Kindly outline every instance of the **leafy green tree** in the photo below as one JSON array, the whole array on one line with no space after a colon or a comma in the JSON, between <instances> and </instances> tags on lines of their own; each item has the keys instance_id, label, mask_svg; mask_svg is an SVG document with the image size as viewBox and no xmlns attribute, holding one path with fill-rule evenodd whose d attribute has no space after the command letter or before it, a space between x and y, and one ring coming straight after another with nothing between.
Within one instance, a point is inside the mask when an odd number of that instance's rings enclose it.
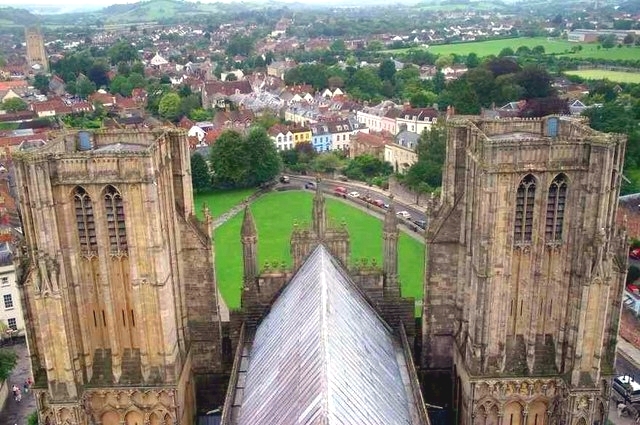
<instances>
[{"instance_id":1,"label":"leafy green tree","mask_svg":"<svg viewBox=\"0 0 640 425\"><path fill-rule=\"evenodd\" d=\"M454 59L452 55L442 55L438 57L439 58L435 61L435 65L439 70L446 67L453 65L454 61Z\"/></svg>"},{"instance_id":2,"label":"leafy green tree","mask_svg":"<svg viewBox=\"0 0 640 425\"><path fill-rule=\"evenodd\" d=\"M441 186L442 180L442 172L446 155L447 126L440 122L421 134L417 147L418 161L410 167L404 179L404 183L413 190L424 191L429 191Z\"/></svg>"},{"instance_id":3,"label":"leafy green tree","mask_svg":"<svg viewBox=\"0 0 640 425\"><path fill-rule=\"evenodd\" d=\"M329 49L332 53L337 54L342 54L346 51L346 47L345 43L343 39L337 39L330 45Z\"/></svg>"},{"instance_id":4,"label":"leafy green tree","mask_svg":"<svg viewBox=\"0 0 640 425\"><path fill-rule=\"evenodd\" d=\"M263 127L253 127L244 140L245 158L248 158L248 165L246 185L251 187L256 186L273 180L282 170L282 162L275 145Z\"/></svg>"},{"instance_id":5,"label":"leafy green tree","mask_svg":"<svg viewBox=\"0 0 640 425\"><path fill-rule=\"evenodd\" d=\"M12 112L11 113L19 111L23 111L27 109L29 105L25 101L20 98L9 98L2 103L2 108L8 112Z\"/></svg>"},{"instance_id":6,"label":"leafy green tree","mask_svg":"<svg viewBox=\"0 0 640 425\"><path fill-rule=\"evenodd\" d=\"M282 160L273 142L263 128L256 127L251 129L248 135L244 137L238 132L231 130L223 132L212 147L210 160L215 184L222 187L253 187L272 180L279 174L282 168Z\"/></svg>"},{"instance_id":7,"label":"leafy green tree","mask_svg":"<svg viewBox=\"0 0 640 425\"><path fill-rule=\"evenodd\" d=\"M552 77L545 68L536 64L531 64L526 66L523 70L517 73L515 77L515 82L524 89L523 97L527 99L534 98L540 98L552 96L554 93L553 87L551 85Z\"/></svg>"},{"instance_id":8,"label":"leafy green tree","mask_svg":"<svg viewBox=\"0 0 640 425\"><path fill-rule=\"evenodd\" d=\"M465 115L474 115L480 113L480 103L475 91L465 79L461 78L462 79L455 80L446 85L446 89L439 95L438 104L444 106L454 106L457 113Z\"/></svg>"},{"instance_id":9,"label":"leafy green tree","mask_svg":"<svg viewBox=\"0 0 640 425\"><path fill-rule=\"evenodd\" d=\"M236 74L232 73L228 73L226 76L225 81L237 81L238 78L237 78Z\"/></svg>"},{"instance_id":10,"label":"leafy green tree","mask_svg":"<svg viewBox=\"0 0 640 425\"><path fill-rule=\"evenodd\" d=\"M393 60L388 59L381 62L379 66L378 73L379 76L382 81L393 81L394 77L396 73L396 68L395 64Z\"/></svg>"},{"instance_id":11,"label":"leafy green tree","mask_svg":"<svg viewBox=\"0 0 640 425\"><path fill-rule=\"evenodd\" d=\"M2 349L0 352L0 382L5 381L10 377L12 371L17 363L17 356L15 352L7 349Z\"/></svg>"},{"instance_id":12,"label":"leafy green tree","mask_svg":"<svg viewBox=\"0 0 640 425\"><path fill-rule=\"evenodd\" d=\"M312 169L317 172L326 173L330 173L341 169L343 164L342 159L334 152L327 152L319 155L313 160L312 165Z\"/></svg>"},{"instance_id":13,"label":"leafy green tree","mask_svg":"<svg viewBox=\"0 0 640 425\"><path fill-rule=\"evenodd\" d=\"M212 114L208 111L202 108L194 108L188 113L188 117L192 120L196 121L206 121L212 118Z\"/></svg>"},{"instance_id":14,"label":"leafy green tree","mask_svg":"<svg viewBox=\"0 0 640 425\"><path fill-rule=\"evenodd\" d=\"M131 73L137 73L141 75L144 75L144 65L141 63L143 62L135 61L131 67Z\"/></svg>"},{"instance_id":15,"label":"leafy green tree","mask_svg":"<svg viewBox=\"0 0 640 425\"><path fill-rule=\"evenodd\" d=\"M118 75L110 82L110 86L109 86L111 93L115 94L118 93L124 96L128 96L131 94L132 88L127 77L121 75Z\"/></svg>"},{"instance_id":16,"label":"leafy green tree","mask_svg":"<svg viewBox=\"0 0 640 425\"><path fill-rule=\"evenodd\" d=\"M192 183L194 191L198 193L209 190L211 187L211 177L208 166L204 157L200 153L196 152L191 157L191 167Z\"/></svg>"},{"instance_id":17,"label":"leafy green tree","mask_svg":"<svg viewBox=\"0 0 640 425\"><path fill-rule=\"evenodd\" d=\"M477 54L473 52L472 52L467 55L467 57L465 61L465 65L470 69L478 67L480 64L480 60Z\"/></svg>"},{"instance_id":18,"label":"leafy green tree","mask_svg":"<svg viewBox=\"0 0 640 425\"><path fill-rule=\"evenodd\" d=\"M374 177L381 176L388 176L393 172L391 164L383 161L372 155L365 154L363 155L357 156L350 161L344 171L344 174L351 179L360 180L368 180Z\"/></svg>"},{"instance_id":19,"label":"leafy green tree","mask_svg":"<svg viewBox=\"0 0 640 425\"><path fill-rule=\"evenodd\" d=\"M226 51L227 55L232 56L240 55L245 56L249 56L254 46L253 38L237 34L232 36L227 46Z\"/></svg>"},{"instance_id":20,"label":"leafy green tree","mask_svg":"<svg viewBox=\"0 0 640 425\"><path fill-rule=\"evenodd\" d=\"M193 110L198 109L202 109L201 101L201 97L196 94L192 94L185 97L182 97L180 103L180 115L189 115Z\"/></svg>"},{"instance_id":21,"label":"leafy green tree","mask_svg":"<svg viewBox=\"0 0 640 425\"><path fill-rule=\"evenodd\" d=\"M108 72L109 72L109 68L107 64L101 61L95 61L87 71L86 75L90 81L95 83L96 87L107 87L109 83Z\"/></svg>"},{"instance_id":22,"label":"leafy green tree","mask_svg":"<svg viewBox=\"0 0 640 425\"><path fill-rule=\"evenodd\" d=\"M116 43L107 51L107 55L110 60L112 65L115 65L121 62L132 62L139 59L138 51L136 47L125 41L121 41Z\"/></svg>"},{"instance_id":23,"label":"leafy green tree","mask_svg":"<svg viewBox=\"0 0 640 425\"><path fill-rule=\"evenodd\" d=\"M527 46L521 46L519 47L518 47L515 53L519 56L524 56L529 55L532 53L530 48Z\"/></svg>"},{"instance_id":24,"label":"leafy green tree","mask_svg":"<svg viewBox=\"0 0 640 425\"><path fill-rule=\"evenodd\" d=\"M178 94L173 92L170 92L163 95L159 103L158 108L158 113L162 118L173 121L177 120L179 118L181 110L181 104L182 100Z\"/></svg>"},{"instance_id":25,"label":"leafy green tree","mask_svg":"<svg viewBox=\"0 0 640 425\"><path fill-rule=\"evenodd\" d=\"M514 56L514 52L512 48L508 47L506 47L502 49L498 55L498 57L503 57Z\"/></svg>"},{"instance_id":26,"label":"leafy green tree","mask_svg":"<svg viewBox=\"0 0 640 425\"><path fill-rule=\"evenodd\" d=\"M347 83L347 90L351 92L354 97L366 100L372 100L379 96L382 86L382 82L376 72L372 68L366 67L368 68L361 68L357 70Z\"/></svg>"},{"instance_id":27,"label":"leafy green tree","mask_svg":"<svg viewBox=\"0 0 640 425\"><path fill-rule=\"evenodd\" d=\"M543 46L542 45L538 45L532 48L532 52L534 55L538 55L540 56L545 54L545 50Z\"/></svg>"},{"instance_id":28,"label":"leafy green tree","mask_svg":"<svg viewBox=\"0 0 640 425\"><path fill-rule=\"evenodd\" d=\"M73 90L78 97L85 99L90 95L96 91L96 84L84 76L78 77L73 86Z\"/></svg>"},{"instance_id":29,"label":"leafy green tree","mask_svg":"<svg viewBox=\"0 0 640 425\"><path fill-rule=\"evenodd\" d=\"M433 105L437 100L437 95L432 92L421 90L414 93L410 98L410 102L412 107L419 108L429 107Z\"/></svg>"},{"instance_id":30,"label":"leafy green tree","mask_svg":"<svg viewBox=\"0 0 640 425\"><path fill-rule=\"evenodd\" d=\"M49 91L49 84L50 80L46 75L42 74L37 74L34 78L33 84L34 88L35 88L42 93L45 94Z\"/></svg>"}]
</instances>

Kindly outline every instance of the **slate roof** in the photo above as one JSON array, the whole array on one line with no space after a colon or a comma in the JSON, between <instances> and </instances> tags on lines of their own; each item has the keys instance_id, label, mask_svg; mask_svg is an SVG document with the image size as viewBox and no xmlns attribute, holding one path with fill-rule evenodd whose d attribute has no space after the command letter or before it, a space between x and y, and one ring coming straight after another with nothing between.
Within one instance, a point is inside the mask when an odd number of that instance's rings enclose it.
<instances>
[{"instance_id":1,"label":"slate roof","mask_svg":"<svg viewBox=\"0 0 640 425\"><path fill-rule=\"evenodd\" d=\"M258 327L248 357L248 367L242 367L238 382L242 382L243 391L240 401L236 396L236 404L239 408L236 424L243 425L339 424L344 425L399 425L417 423L411 419L415 408L406 367L406 361L401 344L395 339L390 328L379 316L345 272L324 246L320 245L312 253L273 304L270 311Z\"/></svg>"}]
</instances>

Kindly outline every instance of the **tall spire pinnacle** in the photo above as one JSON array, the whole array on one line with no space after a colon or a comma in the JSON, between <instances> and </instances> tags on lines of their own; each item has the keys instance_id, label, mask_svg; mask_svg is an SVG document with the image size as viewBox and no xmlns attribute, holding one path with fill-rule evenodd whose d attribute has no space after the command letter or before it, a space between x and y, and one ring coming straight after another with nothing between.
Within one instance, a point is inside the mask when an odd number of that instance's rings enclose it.
<instances>
[{"instance_id":1,"label":"tall spire pinnacle","mask_svg":"<svg viewBox=\"0 0 640 425\"><path fill-rule=\"evenodd\" d=\"M383 232L398 232L398 222L394 205L393 204L393 195L390 195L389 198L390 199L389 206L385 214Z\"/></svg>"},{"instance_id":2,"label":"tall spire pinnacle","mask_svg":"<svg viewBox=\"0 0 640 425\"><path fill-rule=\"evenodd\" d=\"M243 239L247 237L257 237L257 232L253 216L248 203L245 202L244 214L243 221L241 229L241 235Z\"/></svg>"},{"instance_id":3,"label":"tall spire pinnacle","mask_svg":"<svg viewBox=\"0 0 640 425\"><path fill-rule=\"evenodd\" d=\"M385 288L394 291L399 289L397 282L398 260L398 246L397 248L399 234L398 223L394 206L393 205L393 195L390 195L389 207L385 215L383 230L383 269Z\"/></svg>"},{"instance_id":4,"label":"tall spire pinnacle","mask_svg":"<svg viewBox=\"0 0 640 425\"><path fill-rule=\"evenodd\" d=\"M248 202L245 201L245 205L243 221L241 229L241 239L243 250L244 279L246 283L253 282L259 273L257 253L257 239L258 241L256 226Z\"/></svg>"},{"instance_id":5,"label":"tall spire pinnacle","mask_svg":"<svg viewBox=\"0 0 640 425\"><path fill-rule=\"evenodd\" d=\"M319 239L323 239L324 235L327 228L327 218L326 213L325 200L324 195L321 189L321 180L318 176L316 179L316 190L315 195L313 201L312 218L313 222L313 229L318 238Z\"/></svg>"}]
</instances>

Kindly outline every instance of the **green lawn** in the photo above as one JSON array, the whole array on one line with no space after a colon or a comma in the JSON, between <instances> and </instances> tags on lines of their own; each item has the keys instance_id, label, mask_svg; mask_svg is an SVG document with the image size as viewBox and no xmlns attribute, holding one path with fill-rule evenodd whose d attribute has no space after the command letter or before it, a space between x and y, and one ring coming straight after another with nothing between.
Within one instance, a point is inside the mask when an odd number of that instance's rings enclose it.
<instances>
[{"instance_id":1,"label":"green lawn","mask_svg":"<svg viewBox=\"0 0 640 425\"><path fill-rule=\"evenodd\" d=\"M518 47L525 46L532 48L539 45L544 47L546 54L556 54L578 58L589 59L632 60L637 60L640 56L640 47L626 47L606 49L598 48L598 43L582 44L569 42L561 39L542 37L521 37L517 38L484 41L435 45L428 47L429 52L439 55L446 55L453 54L465 56L472 52L481 57L492 55L498 55L504 48L509 47L516 51ZM395 54L404 53L411 49L384 50L381 52ZM572 54L571 49L579 45L582 46L582 50Z\"/></svg>"},{"instance_id":2,"label":"green lawn","mask_svg":"<svg viewBox=\"0 0 640 425\"><path fill-rule=\"evenodd\" d=\"M202 219L202 209L203 203L207 203L214 218L218 217L235 206L241 204L244 200L257 191L256 187L255 188L244 189L220 191L214 191L196 195L194 201L197 217Z\"/></svg>"},{"instance_id":3,"label":"green lawn","mask_svg":"<svg viewBox=\"0 0 640 425\"><path fill-rule=\"evenodd\" d=\"M565 71L564 73L568 75L576 75L585 79L596 80L606 79L611 81L625 83L640 83L640 73L614 71L595 69L585 70Z\"/></svg>"},{"instance_id":4,"label":"green lawn","mask_svg":"<svg viewBox=\"0 0 640 425\"><path fill-rule=\"evenodd\" d=\"M311 216L312 193L298 191L291 191L268 194L258 199L251 207L258 230L259 264L263 264L268 261L284 261L290 266L289 240L294 220L298 220L299 224L308 224ZM223 297L230 308L238 308L240 303L240 290L242 278L242 247L240 241L240 231L242 214L238 214L216 230L214 237L216 245L215 256L216 271L218 284ZM345 220L351 236L351 258L375 258L381 265L382 257L382 221L340 201L327 198L327 208L329 216L337 222ZM422 299L425 245L402 232L399 243L399 270L403 296ZM203 199L197 199L201 205Z\"/></svg>"}]
</instances>

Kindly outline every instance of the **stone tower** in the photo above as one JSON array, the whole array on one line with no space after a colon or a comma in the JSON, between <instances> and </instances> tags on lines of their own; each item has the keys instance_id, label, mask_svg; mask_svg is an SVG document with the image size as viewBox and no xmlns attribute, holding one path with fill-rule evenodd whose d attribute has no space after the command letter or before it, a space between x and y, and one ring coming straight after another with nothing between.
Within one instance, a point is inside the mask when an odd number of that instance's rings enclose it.
<instances>
[{"instance_id":1,"label":"stone tower","mask_svg":"<svg viewBox=\"0 0 640 425\"><path fill-rule=\"evenodd\" d=\"M26 312L27 334L35 380L34 391L41 424L80 424L100 423L104 425L158 423L191 424L195 415L196 391L207 394L207 386L221 370L220 349L220 310L224 307L218 297L213 266L210 214L205 210L206 223L201 223L194 217L188 146L184 131L160 130L149 131L109 131L65 133L41 148L18 152L15 157L25 242L20 285Z\"/></svg>"},{"instance_id":2,"label":"stone tower","mask_svg":"<svg viewBox=\"0 0 640 425\"><path fill-rule=\"evenodd\" d=\"M49 68L48 60L42 35L38 27L25 27L26 52L28 65L31 69L35 65L39 65L39 71L48 72Z\"/></svg>"},{"instance_id":3,"label":"stone tower","mask_svg":"<svg viewBox=\"0 0 640 425\"><path fill-rule=\"evenodd\" d=\"M427 248L423 325L422 364L426 386L452 389L453 404L456 423L468 425L574 425L603 424L608 411L609 383L613 369L621 299L626 271L627 246L624 229L616 229L614 222L625 148L624 136L595 132L582 120L551 116L541 119L488 120L475 117L453 117L448 120L447 159L444 172L441 202L435 209L426 234Z\"/></svg>"}]
</instances>

